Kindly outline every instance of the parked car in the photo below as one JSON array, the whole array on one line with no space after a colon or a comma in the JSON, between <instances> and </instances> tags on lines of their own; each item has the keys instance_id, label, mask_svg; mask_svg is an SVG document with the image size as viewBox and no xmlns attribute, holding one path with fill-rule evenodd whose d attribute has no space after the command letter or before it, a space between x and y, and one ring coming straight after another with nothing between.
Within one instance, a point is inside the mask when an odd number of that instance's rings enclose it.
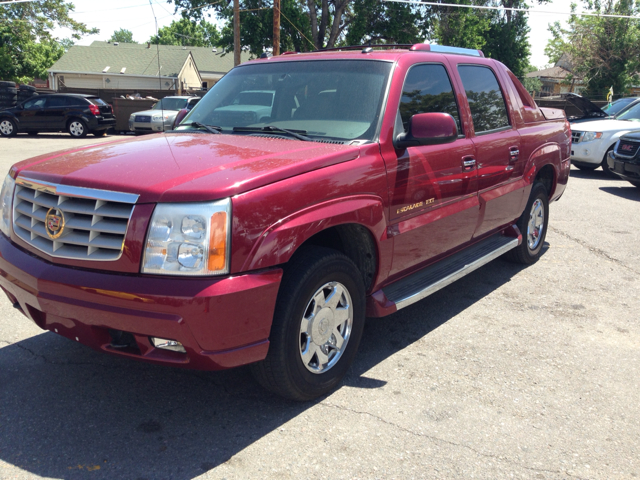
<instances>
[{"instance_id":1,"label":"parked car","mask_svg":"<svg viewBox=\"0 0 640 480\"><path fill-rule=\"evenodd\" d=\"M147 133L160 132L172 129L176 116L181 109L191 110L199 101L201 97L189 96L171 96L163 98L159 101L149 110L132 113L129 119L129 129L137 133Z\"/></svg>"},{"instance_id":2,"label":"parked car","mask_svg":"<svg viewBox=\"0 0 640 480\"><path fill-rule=\"evenodd\" d=\"M625 97L619 99L604 107L602 109L610 118L622 112L639 103L640 103L640 97Z\"/></svg>"},{"instance_id":3,"label":"parked car","mask_svg":"<svg viewBox=\"0 0 640 480\"><path fill-rule=\"evenodd\" d=\"M558 200L565 190L570 170L570 126L562 110L539 108L510 70L476 50L418 44L408 48L379 49L364 47L281 56L247 62L225 74L173 132L120 141L16 163L4 181L0 198L0 285L13 305L42 328L104 352L158 364L197 369L221 369L250 364L259 383L287 398L307 400L331 391L340 382L355 357L366 316L383 317L415 303L501 255L528 266L541 258L549 221L549 203ZM216 116L245 92L275 91L269 116Z\"/></svg>"},{"instance_id":4,"label":"parked car","mask_svg":"<svg viewBox=\"0 0 640 480\"><path fill-rule=\"evenodd\" d=\"M609 170L619 177L629 182L640 189L640 132L622 135L607 158Z\"/></svg>"},{"instance_id":5,"label":"parked car","mask_svg":"<svg viewBox=\"0 0 640 480\"><path fill-rule=\"evenodd\" d=\"M40 132L55 132L66 131L72 136L78 138L84 137L89 133L99 136L105 135L108 129L115 125L115 119L111 106L96 96L77 94L53 94L33 97L15 107L0 111L0 135L10 137L22 132L34 135Z\"/></svg>"},{"instance_id":6,"label":"parked car","mask_svg":"<svg viewBox=\"0 0 640 480\"><path fill-rule=\"evenodd\" d=\"M640 130L640 102L617 114L614 118L583 123L572 126L572 139L571 160L573 165L583 170L594 170L600 166L608 174L610 174L607 156L619 139L627 133Z\"/></svg>"}]
</instances>

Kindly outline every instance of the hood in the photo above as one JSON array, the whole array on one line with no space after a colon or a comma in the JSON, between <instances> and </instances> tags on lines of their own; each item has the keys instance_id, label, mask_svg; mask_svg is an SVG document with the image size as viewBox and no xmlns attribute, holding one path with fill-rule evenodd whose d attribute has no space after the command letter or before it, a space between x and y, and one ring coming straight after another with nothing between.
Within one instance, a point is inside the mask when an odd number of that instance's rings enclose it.
<instances>
[{"instance_id":1,"label":"hood","mask_svg":"<svg viewBox=\"0 0 640 480\"><path fill-rule=\"evenodd\" d=\"M572 93L566 93L566 100L570 103L572 108L566 108L567 116L570 121L595 119L608 117L608 114L588 99L579 95Z\"/></svg>"},{"instance_id":2,"label":"hood","mask_svg":"<svg viewBox=\"0 0 640 480\"><path fill-rule=\"evenodd\" d=\"M604 132L629 130L631 131L640 129L640 122L610 119L608 120L598 120L579 124L572 127L572 131Z\"/></svg>"},{"instance_id":3,"label":"hood","mask_svg":"<svg viewBox=\"0 0 640 480\"><path fill-rule=\"evenodd\" d=\"M219 134L174 133L170 134L157 134L45 155L20 162L12 168L18 175L59 184L139 194L138 203L204 201L230 197L270 183L323 167L357 158L360 150L358 146L354 146L252 136Z\"/></svg>"}]
</instances>

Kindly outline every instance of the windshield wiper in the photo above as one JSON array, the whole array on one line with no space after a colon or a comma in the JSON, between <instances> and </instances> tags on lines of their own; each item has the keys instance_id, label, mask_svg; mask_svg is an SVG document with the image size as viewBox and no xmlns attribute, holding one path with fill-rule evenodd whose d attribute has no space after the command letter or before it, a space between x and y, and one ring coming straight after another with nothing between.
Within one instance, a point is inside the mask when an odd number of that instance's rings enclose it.
<instances>
[{"instance_id":1,"label":"windshield wiper","mask_svg":"<svg viewBox=\"0 0 640 480\"><path fill-rule=\"evenodd\" d=\"M305 130L291 130L278 127L274 126L266 126L264 127L234 127L232 131L245 132L267 132L282 133L287 134L297 139L304 141L314 141L314 140L304 135L308 132Z\"/></svg>"},{"instance_id":2,"label":"windshield wiper","mask_svg":"<svg viewBox=\"0 0 640 480\"><path fill-rule=\"evenodd\" d=\"M222 128L218 126L209 125L203 124L199 122L193 122L189 124L184 124L184 126L189 126L198 128L202 128L213 134L220 134L222 130Z\"/></svg>"}]
</instances>

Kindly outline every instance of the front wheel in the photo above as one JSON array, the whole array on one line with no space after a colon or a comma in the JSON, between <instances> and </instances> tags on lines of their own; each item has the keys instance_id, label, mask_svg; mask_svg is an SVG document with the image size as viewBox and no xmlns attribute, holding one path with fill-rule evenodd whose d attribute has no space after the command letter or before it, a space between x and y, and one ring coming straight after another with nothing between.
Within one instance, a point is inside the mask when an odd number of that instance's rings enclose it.
<instances>
[{"instance_id":1,"label":"front wheel","mask_svg":"<svg viewBox=\"0 0 640 480\"><path fill-rule=\"evenodd\" d=\"M86 136L88 132L86 123L80 119L74 119L69 122L67 130L69 134L73 137L78 138L82 138Z\"/></svg>"},{"instance_id":2,"label":"front wheel","mask_svg":"<svg viewBox=\"0 0 640 480\"><path fill-rule=\"evenodd\" d=\"M14 121L10 119L0 119L0 135L7 137L11 137L17 135L17 127Z\"/></svg>"},{"instance_id":3,"label":"front wheel","mask_svg":"<svg viewBox=\"0 0 640 480\"><path fill-rule=\"evenodd\" d=\"M548 197L546 189L542 183L536 182L533 186L526 208L516 224L523 236L522 244L506 253L506 258L510 261L527 265L533 264L540 258L548 226L549 216L549 208Z\"/></svg>"},{"instance_id":4,"label":"front wheel","mask_svg":"<svg viewBox=\"0 0 640 480\"><path fill-rule=\"evenodd\" d=\"M619 179L619 178L615 173L610 170L607 160L608 154L613 150L613 146L611 146L607 151L604 156L602 161L601 164L602 169L607 177L612 178Z\"/></svg>"},{"instance_id":5,"label":"front wheel","mask_svg":"<svg viewBox=\"0 0 640 480\"><path fill-rule=\"evenodd\" d=\"M363 330L365 317L365 287L358 268L348 257L331 249L316 247L309 247L295 255L286 268L280 288L271 330L269 351L265 360L252 366L252 371L257 381L270 391L293 400L308 401L333 390L345 375L355 356Z\"/></svg>"}]
</instances>

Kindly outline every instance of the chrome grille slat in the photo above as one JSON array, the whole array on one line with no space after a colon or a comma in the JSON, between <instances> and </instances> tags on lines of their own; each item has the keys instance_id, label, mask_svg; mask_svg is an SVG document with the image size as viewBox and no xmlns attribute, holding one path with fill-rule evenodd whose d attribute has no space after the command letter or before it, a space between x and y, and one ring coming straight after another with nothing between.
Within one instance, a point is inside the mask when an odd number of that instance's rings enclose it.
<instances>
[{"instance_id":1,"label":"chrome grille slat","mask_svg":"<svg viewBox=\"0 0 640 480\"><path fill-rule=\"evenodd\" d=\"M57 185L44 182L33 181L19 177L16 181L16 190L14 198L13 224L15 234L25 242L50 256L74 259L106 261L117 260L121 256L127 229L137 196L115 192ZM49 237L45 225L47 214L51 207L61 211L64 217L64 227L60 237L53 239Z\"/></svg>"}]
</instances>

